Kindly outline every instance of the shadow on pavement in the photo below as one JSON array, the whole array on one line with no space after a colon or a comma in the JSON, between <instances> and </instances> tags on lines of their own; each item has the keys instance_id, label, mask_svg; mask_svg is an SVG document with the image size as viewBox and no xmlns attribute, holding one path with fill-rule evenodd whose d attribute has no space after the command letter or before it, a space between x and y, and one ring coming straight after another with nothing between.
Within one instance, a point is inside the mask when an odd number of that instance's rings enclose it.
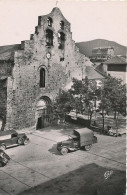
<instances>
[{"instance_id":1,"label":"shadow on pavement","mask_svg":"<svg viewBox=\"0 0 127 195\"><path fill-rule=\"evenodd\" d=\"M53 154L58 155L62 155L57 149L57 144L54 144L51 149L47 150ZM77 152L75 151L69 151L68 153Z\"/></svg>"},{"instance_id":2,"label":"shadow on pavement","mask_svg":"<svg viewBox=\"0 0 127 195\"><path fill-rule=\"evenodd\" d=\"M53 195L51 194L58 195L108 195L124 195L126 187L126 173L123 171L113 169L111 170L108 168L100 166L94 163L91 164L82 166L82 167L73 171L69 172L54 179L52 179L46 182L32 188L20 193L19 195L35 195L33 194L39 195L43 195L41 194L48 195ZM108 170L111 175L110 174L108 178L107 175ZM71 164L68 166L72 166Z\"/></svg>"},{"instance_id":3,"label":"shadow on pavement","mask_svg":"<svg viewBox=\"0 0 127 195\"><path fill-rule=\"evenodd\" d=\"M41 129L37 130L41 132L47 131L46 132L56 131L60 131L61 134L66 135L70 135L68 134L73 133L71 132L75 129L82 128L82 126L73 124L71 123L62 123L64 124L54 125L56 126L51 126Z\"/></svg>"},{"instance_id":4,"label":"shadow on pavement","mask_svg":"<svg viewBox=\"0 0 127 195\"><path fill-rule=\"evenodd\" d=\"M57 144L53 144L52 149L51 147L48 151L52 153L53 154L57 155L61 155L59 151L57 149Z\"/></svg>"}]
</instances>

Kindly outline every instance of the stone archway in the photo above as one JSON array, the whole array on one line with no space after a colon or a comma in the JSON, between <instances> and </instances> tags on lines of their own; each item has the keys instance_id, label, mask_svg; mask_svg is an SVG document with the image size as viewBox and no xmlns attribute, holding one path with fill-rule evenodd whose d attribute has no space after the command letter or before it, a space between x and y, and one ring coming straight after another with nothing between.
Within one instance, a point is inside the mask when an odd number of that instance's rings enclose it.
<instances>
[{"instance_id":1,"label":"stone archway","mask_svg":"<svg viewBox=\"0 0 127 195\"><path fill-rule=\"evenodd\" d=\"M36 108L36 120L37 118L36 123L36 129L41 129L50 125L51 123L51 111L52 113L51 101L49 97L47 96L42 96L37 103Z\"/></svg>"}]
</instances>

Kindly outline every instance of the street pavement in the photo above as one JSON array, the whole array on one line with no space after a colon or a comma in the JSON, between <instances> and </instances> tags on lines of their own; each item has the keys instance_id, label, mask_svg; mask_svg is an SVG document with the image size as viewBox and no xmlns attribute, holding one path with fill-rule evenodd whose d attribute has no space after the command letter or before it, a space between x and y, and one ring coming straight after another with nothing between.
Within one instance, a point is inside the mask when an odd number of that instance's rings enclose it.
<instances>
[{"instance_id":1,"label":"street pavement","mask_svg":"<svg viewBox=\"0 0 127 195\"><path fill-rule=\"evenodd\" d=\"M27 146L19 146L11 148L6 150L6 152L11 158L10 162L4 167L0 167L0 195L15 195L33 187L63 175L77 169L82 166L87 165L91 163L96 163L96 164L107 168L107 170L115 169L125 171L126 169L126 136L124 135L121 137L114 137L96 134L98 138L98 143L94 144L91 150L87 152L80 150L68 154L64 156L60 155L56 148L56 143L59 141L65 140L69 137L66 135L71 133L69 132L63 133L62 129L52 130L50 129L42 131L33 131L27 135L29 136L30 142Z\"/></svg>"}]
</instances>

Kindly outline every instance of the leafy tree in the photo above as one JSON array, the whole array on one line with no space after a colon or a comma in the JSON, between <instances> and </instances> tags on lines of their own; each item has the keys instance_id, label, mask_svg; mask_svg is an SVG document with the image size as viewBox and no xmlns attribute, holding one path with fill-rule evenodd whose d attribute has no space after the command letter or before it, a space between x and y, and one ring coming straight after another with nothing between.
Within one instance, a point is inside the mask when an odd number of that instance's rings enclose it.
<instances>
[{"instance_id":1,"label":"leafy tree","mask_svg":"<svg viewBox=\"0 0 127 195\"><path fill-rule=\"evenodd\" d=\"M73 95L68 91L60 90L59 94L58 95L55 99L54 103L53 104L53 111L55 115L56 115L60 118L64 118L66 113L70 112L74 107L75 109L75 101Z\"/></svg>"},{"instance_id":2,"label":"leafy tree","mask_svg":"<svg viewBox=\"0 0 127 195\"><path fill-rule=\"evenodd\" d=\"M96 85L96 81L90 81L89 82L88 77L84 77L86 78L82 80L80 80L73 78L73 84L70 90L70 93L74 95L78 106L79 107L75 108L83 114L84 109L86 109L87 107L88 113L88 119L90 116L90 120L91 122L93 111L93 101L95 100L95 96L100 94L99 93L99 92Z\"/></svg>"},{"instance_id":3,"label":"leafy tree","mask_svg":"<svg viewBox=\"0 0 127 195\"><path fill-rule=\"evenodd\" d=\"M54 113L57 113L61 118L65 116L65 113L69 112L73 109L75 109L77 113L78 112L79 112L83 114L84 109L86 109L87 107L89 117L91 121L93 110L93 101L95 97L97 88L96 87L96 83L92 82L89 81L87 77L85 79L81 80L80 80L73 78L73 84L69 90L68 91L60 90L60 92L58 96L56 98L54 102L53 107Z\"/></svg>"},{"instance_id":4,"label":"leafy tree","mask_svg":"<svg viewBox=\"0 0 127 195\"><path fill-rule=\"evenodd\" d=\"M116 119L117 130L118 128L117 122L118 118L118 114L126 114L126 89L125 85L122 84L122 80L115 78L110 76L105 80L103 84L103 88L100 89L101 97L100 110L102 110L102 115L104 118L104 111L108 112L113 111L114 113L114 119ZM117 119L116 116L116 112L117 114ZM104 128L104 123L103 126ZM117 133L118 135L118 130Z\"/></svg>"}]
</instances>

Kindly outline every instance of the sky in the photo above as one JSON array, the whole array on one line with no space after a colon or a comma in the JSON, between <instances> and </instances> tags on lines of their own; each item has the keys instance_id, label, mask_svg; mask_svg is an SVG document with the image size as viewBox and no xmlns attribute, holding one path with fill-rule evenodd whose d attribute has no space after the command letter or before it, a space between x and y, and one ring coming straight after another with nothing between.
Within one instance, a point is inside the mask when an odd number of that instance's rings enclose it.
<instances>
[{"instance_id":1,"label":"sky","mask_svg":"<svg viewBox=\"0 0 127 195\"><path fill-rule=\"evenodd\" d=\"M103 0L99 1L91 0L59 0L57 4L64 16L71 24L72 37L75 42L89 41L95 39L104 39L117 42L118 43L127 46L127 0L119 1L121 0L113 1L107 1ZM38 20L38 16L43 15L49 14L56 5L56 0L0 0L0 46L4 45L19 44L24 40L30 40L30 34L33 34L35 30L35 26L37 26Z\"/></svg>"}]
</instances>

